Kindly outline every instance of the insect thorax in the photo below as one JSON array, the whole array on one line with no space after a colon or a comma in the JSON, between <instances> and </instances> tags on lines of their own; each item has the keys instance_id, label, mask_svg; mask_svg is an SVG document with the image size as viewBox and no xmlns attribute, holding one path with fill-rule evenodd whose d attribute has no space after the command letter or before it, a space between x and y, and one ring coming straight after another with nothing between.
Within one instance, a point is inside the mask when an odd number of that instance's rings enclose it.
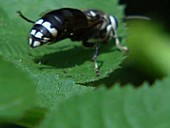
<instances>
[{"instance_id":1,"label":"insect thorax","mask_svg":"<svg viewBox=\"0 0 170 128\"><path fill-rule=\"evenodd\" d=\"M114 17L110 15L106 14L101 11L97 10L85 10L84 12L88 20L91 27L90 26L91 33L89 34L89 38L87 42L89 43L93 43L100 42L105 43L109 42L113 37L114 39L114 33L116 29L118 24L117 23L117 19ZM92 33L94 34L91 34Z\"/></svg>"}]
</instances>

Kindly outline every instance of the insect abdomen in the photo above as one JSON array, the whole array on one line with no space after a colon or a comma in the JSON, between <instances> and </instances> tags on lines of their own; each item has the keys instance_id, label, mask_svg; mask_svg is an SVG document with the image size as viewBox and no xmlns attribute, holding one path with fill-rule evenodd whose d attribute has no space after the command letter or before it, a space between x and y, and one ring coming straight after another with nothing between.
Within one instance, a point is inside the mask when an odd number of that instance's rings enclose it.
<instances>
[{"instance_id":1,"label":"insect abdomen","mask_svg":"<svg viewBox=\"0 0 170 128\"><path fill-rule=\"evenodd\" d=\"M52 27L56 28L58 31L59 32L56 38L58 38L55 41L61 38L63 39L64 38L69 38L69 37L74 35L71 35L77 33L77 31L80 32L81 30L82 29L88 26L88 22L85 15L80 10L76 9L66 8L62 8L64 9L55 10L49 13L48 13L44 16L42 18L49 21L52 25Z\"/></svg>"},{"instance_id":2,"label":"insect abdomen","mask_svg":"<svg viewBox=\"0 0 170 128\"><path fill-rule=\"evenodd\" d=\"M52 43L66 38L70 38L73 40L80 40L78 39L82 36L80 34L84 32L81 32L84 28L88 26L88 21L85 15L80 10L67 8L62 8L64 9L55 10L48 13L43 16L43 17L36 21L30 33L30 46L32 47L36 47L47 43L48 42Z\"/></svg>"}]
</instances>

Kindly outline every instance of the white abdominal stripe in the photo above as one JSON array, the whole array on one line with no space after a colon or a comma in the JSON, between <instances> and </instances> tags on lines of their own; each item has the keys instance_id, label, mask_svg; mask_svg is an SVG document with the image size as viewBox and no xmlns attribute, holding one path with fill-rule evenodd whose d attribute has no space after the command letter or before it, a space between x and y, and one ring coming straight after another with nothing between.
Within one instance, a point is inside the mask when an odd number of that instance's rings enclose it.
<instances>
[{"instance_id":1,"label":"white abdominal stripe","mask_svg":"<svg viewBox=\"0 0 170 128\"><path fill-rule=\"evenodd\" d=\"M51 28L51 26L50 22L46 21L42 20L44 19L40 19L36 22L35 23L35 24L32 29L30 33L30 37L29 42L31 47L36 47L44 44L48 42L52 39L56 37L57 35L57 30L55 28Z\"/></svg>"},{"instance_id":2,"label":"white abdominal stripe","mask_svg":"<svg viewBox=\"0 0 170 128\"><path fill-rule=\"evenodd\" d=\"M41 45L41 42L37 40L34 40L34 39L30 37L29 40L30 47L33 48L37 47Z\"/></svg>"},{"instance_id":3,"label":"white abdominal stripe","mask_svg":"<svg viewBox=\"0 0 170 128\"><path fill-rule=\"evenodd\" d=\"M37 47L41 45L41 42L40 41L36 41L31 38L29 39L30 47L33 48Z\"/></svg>"},{"instance_id":4,"label":"white abdominal stripe","mask_svg":"<svg viewBox=\"0 0 170 128\"><path fill-rule=\"evenodd\" d=\"M52 36L55 37L56 37L58 32L57 33L57 29L53 28L51 28L51 23L47 21L42 20L44 19L39 19L36 23L35 21L35 25L40 25L47 29Z\"/></svg>"},{"instance_id":5,"label":"white abdominal stripe","mask_svg":"<svg viewBox=\"0 0 170 128\"><path fill-rule=\"evenodd\" d=\"M42 33L39 31L37 31L33 29L30 33L29 43L32 48L35 47L40 46L40 45L44 44L50 40L50 38L47 38L43 37L43 33Z\"/></svg>"},{"instance_id":6,"label":"white abdominal stripe","mask_svg":"<svg viewBox=\"0 0 170 128\"><path fill-rule=\"evenodd\" d=\"M39 39L42 39L43 35L44 34L39 31L32 29L30 33L30 35L31 35Z\"/></svg>"}]
</instances>

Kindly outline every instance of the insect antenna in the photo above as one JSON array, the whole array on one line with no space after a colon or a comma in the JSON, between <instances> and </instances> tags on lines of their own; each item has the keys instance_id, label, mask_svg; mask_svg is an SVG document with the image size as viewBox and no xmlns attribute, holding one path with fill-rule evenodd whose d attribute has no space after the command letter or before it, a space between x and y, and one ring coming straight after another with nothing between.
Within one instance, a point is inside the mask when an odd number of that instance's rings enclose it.
<instances>
[{"instance_id":1,"label":"insect antenna","mask_svg":"<svg viewBox=\"0 0 170 128\"><path fill-rule=\"evenodd\" d=\"M147 21L151 20L149 17L145 16L132 15L128 15L130 16L127 16L121 19L126 20L134 19L139 20L149 20Z\"/></svg>"},{"instance_id":2,"label":"insect antenna","mask_svg":"<svg viewBox=\"0 0 170 128\"><path fill-rule=\"evenodd\" d=\"M35 22L29 19L23 15L21 11L17 11L17 12L21 18L30 23L35 23Z\"/></svg>"}]
</instances>

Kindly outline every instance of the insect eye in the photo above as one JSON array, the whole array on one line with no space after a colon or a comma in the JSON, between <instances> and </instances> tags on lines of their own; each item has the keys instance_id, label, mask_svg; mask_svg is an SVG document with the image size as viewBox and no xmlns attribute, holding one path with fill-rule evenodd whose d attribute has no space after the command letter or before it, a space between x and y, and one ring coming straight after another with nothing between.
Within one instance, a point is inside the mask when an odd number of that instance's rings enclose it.
<instances>
[{"instance_id":1,"label":"insect eye","mask_svg":"<svg viewBox=\"0 0 170 128\"><path fill-rule=\"evenodd\" d=\"M113 16L109 16L109 19L111 24L114 29L117 29L118 27L118 23L117 18Z\"/></svg>"}]
</instances>

